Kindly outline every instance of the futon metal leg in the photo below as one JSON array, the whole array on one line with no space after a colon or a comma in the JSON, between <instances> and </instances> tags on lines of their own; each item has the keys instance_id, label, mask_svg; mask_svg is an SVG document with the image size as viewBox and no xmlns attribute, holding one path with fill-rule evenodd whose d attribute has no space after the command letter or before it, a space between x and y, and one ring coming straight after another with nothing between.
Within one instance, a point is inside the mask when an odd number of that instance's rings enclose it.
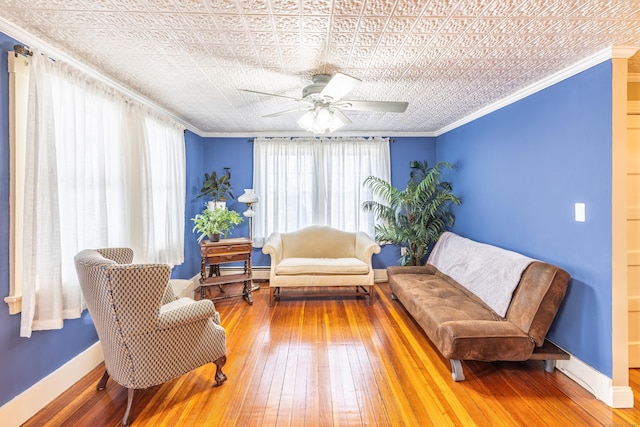
<instances>
[{"instance_id":1,"label":"futon metal leg","mask_svg":"<svg viewBox=\"0 0 640 427\"><path fill-rule=\"evenodd\" d=\"M227 360L226 355L225 355L215 361L214 362L216 366L216 371L215 375L216 385L219 386L223 384L227 379L226 375L222 372L222 366L224 366Z\"/></svg>"},{"instance_id":2,"label":"futon metal leg","mask_svg":"<svg viewBox=\"0 0 640 427\"><path fill-rule=\"evenodd\" d=\"M103 375L99 381L96 387L97 390L103 390L106 388L106 384L110 376L106 369Z\"/></svg>"},{"instance_id":3,"label":"futon metal leg","mask_svg":"<svg viewBox=\"0 0 640 427\"><path fill-rule=\"evenodd\" d=\"M556 360L544 360L544 370L549 373L553 373L555 368L556 362Z\"/></svg>"},{"instance_id":4,"label":"futon metal leg","mask_svg":"<svg viewBox=\"0 0 640 427\"><path fill-rule=\"evenodd\" d=\"M122 420L122 426L127 427L131 424L133 416L134 399L135 389L131 388L128 388L128 396L127 407L124 416Z\"/></svg>"},{"instance_id":5,"label":"futon metal leg","mask_svg":"<svg viewBox=\"0 0 640 427\"><path fill-rule=\"evenodd\" d=\"M451 364L452 368L452 377L454 381L459 382L464 381L465 379L461 362L459 359L450 359Z\"/></svg>"}]
</instances>

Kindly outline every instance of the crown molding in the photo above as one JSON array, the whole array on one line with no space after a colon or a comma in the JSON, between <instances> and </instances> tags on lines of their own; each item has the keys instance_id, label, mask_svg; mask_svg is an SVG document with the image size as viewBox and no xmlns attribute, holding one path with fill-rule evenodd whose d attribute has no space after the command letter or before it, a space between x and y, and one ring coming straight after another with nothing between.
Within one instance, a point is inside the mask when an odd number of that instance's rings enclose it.
<instances>
[{"instance_id":1,"label":"crown molding","mask_svg":"<svg viewBox=\"0 0 640 427\"><path fill-rule=\"evenodd\" d=\"M69 55L64 51L46 42L34 35L17 26L1 17L0 18L0 32L5 34L30 48L36 48L50 57L64 62L70 65L88 75L92 78L117 90L126 96L148 107L157 112L169 117L189 130L197 134L202 132L176 115L137 93L120 83L106 76L99 71L78 59Z\"/></svg>"},{"instance_id":2,"label":"crown molding","mask_svg":"<svg viewBox=\"0 0 640 427\"><path fill-rule=\"evenodd\" d=\"M259 132L206 132L199 136L214 138L244 138L267 137L356 137L373 137L377 136L384 137L435 137L435 132L413 132L391 131L345 131L319 135L312 134L306 131L295 131L281 131Z\"/></svg>"},{"instance_id":3,"label":"crown molding","mask_svg":"<svg viewBox=\"0 0 640 427\"><path fill-rule=\"evenodd\" d=\"M436 131L434 135L439 136L443 134L500 109L506 106L516 102L557 83L573 76L592 67L612 58L614 48L608 48L582 60L575 64L540 81L522 89L505 98L479 110L474 113ZM620 48L619 53L624 51L628 53L629 48Z\"/></svg>"}]
</instances>

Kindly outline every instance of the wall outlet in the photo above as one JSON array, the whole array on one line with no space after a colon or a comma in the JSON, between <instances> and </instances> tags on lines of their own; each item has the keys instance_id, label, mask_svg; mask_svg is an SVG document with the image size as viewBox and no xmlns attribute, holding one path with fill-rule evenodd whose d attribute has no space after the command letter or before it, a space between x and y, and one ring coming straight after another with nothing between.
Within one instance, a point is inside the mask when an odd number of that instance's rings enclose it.
<instances>
[{"instance_id":1,"label":"wall outlet","mask_svg":"<svg viewBox=\"0 0 640 427\"><path fill-rule=\"evenodd\" d=\"M400 250L401 256L405 256L407 252L407 248L405 247L401 247Z\"/></svg>"}]
</instances>

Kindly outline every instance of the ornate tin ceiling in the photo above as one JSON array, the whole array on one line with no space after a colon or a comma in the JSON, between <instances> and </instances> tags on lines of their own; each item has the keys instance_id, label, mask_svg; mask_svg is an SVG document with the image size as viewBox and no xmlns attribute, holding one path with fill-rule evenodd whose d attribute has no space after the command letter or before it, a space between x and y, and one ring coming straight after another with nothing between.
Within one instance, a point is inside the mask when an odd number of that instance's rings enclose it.
<instances>
[{"instance_id":1,"label":"ornate tin ceiling","mask_svg":"<svg viewBox=\"0 0 640 427\"><path fill-rule=\"evenodd\" d=\"M262 115L297 107L294 101L237 91L241 88L298 97L313 74L341 72L363 80L349 95L349 99L409 101L406 114L347 111L353 123L343 130L365 134L433 133L483 108L611 46L640 46L640 0L529 0L525 1L489 0L85 0L0 0L0 19L96 69L177 116L200 134L249 134L297 131L296 121L302 113L261 119Z\"/></svg>"}]
</instances>

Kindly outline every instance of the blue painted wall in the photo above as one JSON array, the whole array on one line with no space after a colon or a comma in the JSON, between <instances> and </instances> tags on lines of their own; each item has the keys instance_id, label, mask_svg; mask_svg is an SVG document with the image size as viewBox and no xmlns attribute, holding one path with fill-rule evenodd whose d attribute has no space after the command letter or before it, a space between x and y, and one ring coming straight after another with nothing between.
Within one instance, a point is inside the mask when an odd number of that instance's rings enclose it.
<instances>
[{"instance_id":1,"label":"blue painted wall","mask_svg":"<svg viewBox=\"0 0 640 427\"><path fill-rule=\"evenodd\" d=\"M204 159L200 175L197 182L201 183L205 172L209 173L214 170L219 173L223 172L224 167L229 167L231 171L231 182L236 198L242 194L244 188L253 188L253 147L248 138L204 138L202 157ZM395 141L390 145L391 167L391 184L399 188L404 188L409 177L410 169L409 164L410 160L427 160L429 164L435 164L435 138L423 137L390 137ZM375 255L373 260L374 268L385 268L390 265L397 265L397 261L400 257L399 248L388 244L379 255ZM261 253L261 249L255 249L251 259L254 266L270 266L270 257ZM244 222L233 230L230 236L247 236L248 232L246 222ZM228 207L239 212L246 210L246 205L233 200L227 203ZM191 277L199 271L199 266L191 275L186 277ZM189 236L184 243L188 244Z\"/></svg>"},{"instance_id":2,"label":"blue painted wall","mask_svg":"<svg viewBox=\"0 0 640 427\"><path fill-rule=\"evenodd\" d=\"M500 110L438 137L436 145L437 159L454 163L458 167L452 179L455 191L464 199L457 211L455 231L470 238L504 247L557 265L568 271L573 277L564 303L549 334L550 339L605 375L612 376L611 239L611 95L611 62L607 61ZM577 201L586 203L586 223L574 222L574 205Z\"/></svg>"},{"instance_id":3,"label":"blue painted wall","mask_svg":"<svg viewBox=\"0 0 640 427\"><path fill-rule=\"evenodd\" d=\"M31 338L19 338L20 315L10 316L6 305L0 299L0 365L0 406L9 401L86 349L97 341L97 335L90 317L86 311L80 319L65 321L63 330L34 332ZM3 297L9 294L9 165L8 85L7 54L17 42L0 32L0 88L0 296ZM46 246L46 241L40 243Z\"/></svg>"}]
</instances>

